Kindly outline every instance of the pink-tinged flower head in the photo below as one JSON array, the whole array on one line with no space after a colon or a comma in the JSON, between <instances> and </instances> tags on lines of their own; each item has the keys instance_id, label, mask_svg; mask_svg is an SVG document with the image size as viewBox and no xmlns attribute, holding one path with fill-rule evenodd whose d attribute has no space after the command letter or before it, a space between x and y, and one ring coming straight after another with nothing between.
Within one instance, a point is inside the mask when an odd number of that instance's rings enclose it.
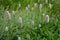
<instances>
[{"instance_id":1,"label":"pink-tinged flower head","mask_svg":"<svg viewBox=\"0 0 60 40\"><path fill-rule=\"evenodd\" d=\"M47 24L49 21L49 15L46 15L45 20Z\"/></svg>"}]
</instances>

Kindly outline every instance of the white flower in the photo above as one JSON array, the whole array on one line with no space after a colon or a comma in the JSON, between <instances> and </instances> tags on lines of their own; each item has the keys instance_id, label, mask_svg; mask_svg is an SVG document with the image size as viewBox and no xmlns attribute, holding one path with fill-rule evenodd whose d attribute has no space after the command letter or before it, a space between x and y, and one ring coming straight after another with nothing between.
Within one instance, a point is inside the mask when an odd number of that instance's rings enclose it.
<instances>
[{"instance_id":1,"label":"white flower","mask_svg":"<svg viewBox=\"0 0 60 40\"><path fill-rule=\"evenodd\" d=\"M41 14L44 16L45 16L45 13Z\"/></svg>"},{"instance_id":2,"label":"white flower","mask_svg":"<svg viewBox=\"0 0 60 40\"><path fill-rule=\"evenodd\" d=\"M45 20L47 24L49 21L49 15L46 15Z\"/></svg>"},{"instance_id":3,"label":"white flower","mask_svg":"<svg viewBox=\"0 0 60 40\"><path fill-rule=\"evenodd\" d=\"M48 1L48 0L45 1L47 5Z\"/></svg>"},{"instance_id":4,"label":"white flower","mask_svg":"<svg viewBox=\"0 0 60 40\"><path fill-rule=\"evenodd\" d=\"M21 37L18 37L18 40L21 40Z\"/></svg>"},{"instance_id":5,"label":"white flower","mask_svg":"<svg viewBox=\"0 0 60 40\"><path fill-rule=\"evenodd\" d=\"M30 7L29 3L27 7L30 8Z\"/></svg>"},{"instance_id":6,"label":"white flower","mask_svg":"<svg viewBox=\"0 0 60 40\"><path fill-rule=\"evenodd\" d=\"M30 10L28 9L30 8L26 7L26 11Z\"/></svg>"},{"instance_id":7,"label":"white flower","mask_svg":"<svg viewBox=\"0 0 60 40\"><path fill-rule=\"evenodd\" d=\"M32 21L32 25L34 26L34 21Z\"/></svg>"},{"instance_id":8,"label":"white flower","mask_svg":"<svg viewBox=\"0 0 60 40\"><path fill-rule=\"evenodd\" d=\"M15 11L13 9L12 14L15 15Z\"/></svg>"},{"instance_id":9,"label":"white flower","mask_svg":"<svg viewBox=\"0 0 60 40\"><path fill-rule=\"evenodd\" d=\"M39 24L39 27L41 27L41 24Z\"/></svg>"},{"instance_id":10,"label":"white flower","mask_svg":"<svg viewBox=\"0 0 60 40\"><path fill-rule=\"evenodd\" d=\"M39 5L39 10L43 9L42 8L42 4Z\"/></svg>"},{"instance_id":11,"label":"white flower","mask_svg":"<svg viewBox=\"0 0 60 40\"><path fill-rule=\"evenodd\" d=\"M37 7L37 3L34 3L34 7Z\"/></svg>"},{"instance_id":12,"label":"white flower","mask_svg":"<svg viewBox=\"0 0 60 40\"><path fill-rule=\"evenodd\" d=\"M6 33L8 31L8 27L6 25L5 29Z\"/></svg>"},{"instance_id":13,"label":"white flower","mask_svg":"<svg viewBox=\"0 0 60 40\"><path fill-rule=\"evenodd\" d=\"M49 5L50 10L53 6L50 2Z\"/></svg>"},{"instance_id":14,"label":"white flower","mask_svg":"<svg viewBox=\"0 0 60 40\"><path fill-rule=\"evenodd\" d=\"M21 7L21 4L19 2L18 6Z\"/></svg>"},{"instance_id":15,"label":"white flower","mask_svg":"<svg viewBox=\"0 0 60 40\"><path fill-rule=\"evenodd\" d=\"M18 19L18 23L21 24L22 24L22 17L19 17Z\"/></svg>"},{"instance_id":16,"label":"white flower","mask_svg":"<svg viewBox=\"0 0 60 40\"><path fill-rule=\"evenodd\" d=\"M7 11L7 16L8 20L11 20L11 13L10 15L9 11Z\"/></svg>"}]
</instances>

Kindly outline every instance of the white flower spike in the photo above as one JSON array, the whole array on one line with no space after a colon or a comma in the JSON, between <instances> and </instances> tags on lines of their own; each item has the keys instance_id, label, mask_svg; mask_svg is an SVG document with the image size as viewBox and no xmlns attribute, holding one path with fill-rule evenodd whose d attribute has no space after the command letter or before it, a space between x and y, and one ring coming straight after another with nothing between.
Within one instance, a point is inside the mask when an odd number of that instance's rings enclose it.
<instances>
[{"instance_id":1,"label":"white flower spike","mask_svg":"<svg viewBox=\"0 0 60 40\"><path fill-rule=\"evenodd\" d=\"M30 5L28 3L28 8L30 8Z\"/></svg>"},{"instance_id":2,"label":"white flower spike","mask_svg":"<svg viewBox=\"0 0 60 40\"><path fill-rule=\"evenodd\" d=\"M49 15L46 15L45 19L46 23L49 23Z\"/></svg>"},{"instance_id":3,"label":"white flower spike","mask_svg":"<svg viewBox=\"0 0 60 40\"><path fill-rule=\"evenodd\" d=\"M21 4L19 2L18 6L21 7Z\"/></svg>"},{"instance_id":4,"label":"white flower spike","mask_svg":"<svg viewBox=\"0 0 60 40\"><path fill-rule=\"evenodd\" d=\"M39 27L41 27L41 24L39 24Z\"/></svg>"},{"instance_id":5,"label":"white flower spike","mask_svg":"<svg viewBox=\"0 0 60 40\"><path fill-rule=\"evenodd\" d=\"M50 10L53 6L50 2L49 5Z\"/></svg>"},{"instance_id":6,"label":"white flower spike","mask_svg":"<svg viewBox=\"0 0 60 40\"><path fill-rule=\"evenodd\" d=\"M42 4L39 5L39 10L43 9L42 8Z\"/></svg>"},{"instance_id":7,"label":"white flower spike","mask_svg":"<svg viewBox=\"0 0 60 40\"><path fill-rule=\"evenodd\" d=\"M48 1L48 0L45 1L47 5Z\"/></svg>"},{"instance_id":8,"label":"white flower spike","mask_svg":"<svg viewBox=\"0 0 60 40\"><path fill-rule=\"evenodd\" d=\"M37 7L37 3L34 3L34 7Z\"/></svg>"},{"instance_id":9,"label":"white flower spike","mask_svg":"<svg viewBox=\"0 0 60 40\"><path fill-rule=\"evenodd\" d=\"M26 7L26 11L30 10L28 9L30 8Z\"/></svg>"},{"instance_id":10,"label":"white flower spike","mask_svg":"<svg viewBox=\"0 0 60 40\"><path fill-rule=\"evenodd\" d=\"M18 37L18 40L21 40L21 37Z\"/></svg>"},{"instance_id":11,"label":"white flower spike","mask_svg":"<svg viewBox=\"0 0 60 40\"><path fill-rule=\"evenodd\" d=\"M12 14L15 15L15 11L13 9Z\"/></svg>"},{"instance_id":12,"label":"white flower spike","mask_svg":"<svg viewBox=\"0 0 60 40\"><path fill-rule=\"evenodd\" d=\"M21 24L22 24L22 17L19 17L18 19L18 23Z\"/></svg>"},{"instance_id":13,"label":"white flower spike","mask_svg":"<svg viewBox=\"0 0 60 40\"><path fill-rule=\"evenodd\" d=\"M5 29L6 33L8 31L8 27L6 25Z\"/></svg>"},{"instance_id":14,"label":"white flower spike","mask_svg":"<svg viewBox=\"0 0 60 40\"><path fill-rule=\"evenodd\" d=\"M34 26L34 21L32 21L32 25Z\"/></svg>"},{"instance_id":15,"label":"white flower spike","mask_svg":"<svg viewBox=\"0 0 60 40\"><path fill-rule=\"evenodd\" d=\"M11 20L11 13L10 15L9 11L7 11L7 16L8 20Z\"/></svg>"}]
</instances>

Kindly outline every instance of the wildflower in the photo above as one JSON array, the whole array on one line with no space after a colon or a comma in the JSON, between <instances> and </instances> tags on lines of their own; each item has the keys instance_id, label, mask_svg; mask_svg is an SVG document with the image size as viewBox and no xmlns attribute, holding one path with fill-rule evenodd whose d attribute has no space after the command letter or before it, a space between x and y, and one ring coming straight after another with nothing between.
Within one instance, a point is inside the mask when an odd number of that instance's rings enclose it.
<instances>
[{"instance_id":1,"label":"wildflower","mask_svg":"<svg viewBox=\"0 0 60 40\"><path fill-rule=\"evenodd\" d=\"M34 21L32 21L32 25L34 26Z\"/></svg>"},{"instance_id":2,"label":"wildflower","mask_svg":"<svg viewBox=\"0 0 60 40\"><path fill-rule=\"evenodd\" d=\"M42 16L45 16L45 13L43 13Z\"/></svg>"},{"instance_id":3,"label":"wildflower","mask_svg":"<svg viewBox=\"0 0 60 40\"><path fill-rule=\"evenodd\" d=\"M10 15L9 11L7 11L7 16L8 20L11 20L11 13Z\"/></svg>"},{"instance_id":4,"label":"wildflower","mask_svg":"<svg viewBox=\"0 0 60 40\"><path fill-rule=\"evenodd\" d=\"M45 1L47 5L48 1L48 0Z\"/></svg>"},{"instance_id":5,"label":"wildflower","mask_svg":"<svg viewBox=\"0 0 60 40\"><path fill-rule=\"evenodd\" d=\"M39 27L41 27L41 24L39 24Z\"/></svg>"},{"instance_id":6,"label":"wildflower","mask_svg":"<svg viewBox=\"0 0 60 40\"><path fill-rule=\"evenodd\" d=\"M39 10L43 9L42 8L42 4L39 5Z\"/></svg>"},{"instance_id":7,"label":"wildflower","mask_svg":"<svg viewBox=\"0 0 60 40\"><path fill-rule=\"evenodd\" d=\"M27 7L30 8L30 7L29 3Z\"/></svg>"},{"instance_id":8,"label":"wildflower","mask_svg":"<svg viewBox=\"0 0 60 40\"><path fill-rule=\"evenodd\" d=\"M50 10L53 6L50 2L49 5Z\"/></svg>"},{"instance_id":9,"label":"wildflower","mask_svg":"<svg viewBox=\"0 0 60 40\"><path fill-rule=\"evenodd\" d=\"M21 7L21 4L19 2L18 6Z\"/></svg>"},{"instance_id":10,"label":"wildflower","mask_svg":"<svg viewBox=\"0 0 60 40\"><path fill-rule=\"evenodd\" d=\"M46 15L45 20L47 24L49 21L49 15Z\"/></svg>"},{"instance_id":11,"label":"wildflower","mask_svg":"<svg viewBox=\"0 0 60 40\"><path fill-rule=\"evenodd\" d=\"M21 24L22 24L22 17L19 17L18 19L18 23Z\"/></svg>"},{"instance_id":12,"label":"wildflower","mask_svg":"<svg viewBox=\"0 0 60 40\"><path fill-rule=\"evenodd\" d=\"M34 7L37 7L37 3L34 3Z\"/></svg>"},{"instance_id":13,"label":"wildflower","mask_svg":"<svg viewBox=\"0 0 60 40\"><path fill-rule=\"evenodd\" d=\"M12 11L12 14L15 15L15 11Z\"/></svg>"},{"instance_id":14,"label":"wildflower","mask_svg":"<svg viewBox=\"0 0 60 40\"><path fill-rule=\"evenodd\" d=\"M30 8L26 7L26 11L28 11L28 9Z\"/></svg>"},{"instance_id":15,"label":"wildflower","mask_svg":"<svg viewBox=\"0 0 60 40\"><path fill-rule=\"evenodd\" d=\"M21 37L18 37L18 40L21 40Z\"/></svg>"},{"instance_id":16,"label":"wildflower","mask_svg":"<svg viewBox=\"0 0 60 40\"><path fill-rule=\"evenodd\" d=\"M6 33L8 31L8 27L6 25L5 29Z\"/></svg>"}]
</instances>

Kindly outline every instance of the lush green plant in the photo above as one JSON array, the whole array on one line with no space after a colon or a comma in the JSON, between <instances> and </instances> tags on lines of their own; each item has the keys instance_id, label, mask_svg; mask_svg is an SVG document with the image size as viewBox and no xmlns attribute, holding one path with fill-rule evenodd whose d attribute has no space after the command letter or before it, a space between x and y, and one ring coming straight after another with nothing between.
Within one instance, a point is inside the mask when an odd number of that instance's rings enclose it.
<instances>
[{"instance_id":1,"label":"lush green plant","mask_svg":"<svg viewBox=\"0 0 60 40\"><path fill-rule=\"evenodd\" d=\"M38 2L38 0L0 0L0 40L18 40L18 37L21 37L21 40L60 40L60 3L55 1L49 0L47 5L45 2L45 0L42 0ZM48 15L49 15L49 19L50 19L49 23L46 23L45 20L45 16ZM11 16L11 20L8 20L7 16L7 12L8 10ZM18 22L18 18L21 17L22 17L22 24L19 24ZM53 4L53 6L51 10L48 6L49 4L49 3ZM32 10L32 8L33 6L34 8L34 3L37 3L37 7L33 9L35 10ZM39 5L42 4L43 4L43 7L40 11L39 9ZM26 8L29 4L30 6L30 7L27 11ZM21 7L19 7L19 2L21 5ZM35 25L32 25L32 21L34 21L33 24ZM12 13L13 10L15 14ZM4 31L7 29L9 31ZM7 25L8 28L6 28ZM45 14L44 16L42 15ZM39 25L40 24L42 25ZM42 27L39 27L40 26Z\"/></svg>"}]
</instances>

